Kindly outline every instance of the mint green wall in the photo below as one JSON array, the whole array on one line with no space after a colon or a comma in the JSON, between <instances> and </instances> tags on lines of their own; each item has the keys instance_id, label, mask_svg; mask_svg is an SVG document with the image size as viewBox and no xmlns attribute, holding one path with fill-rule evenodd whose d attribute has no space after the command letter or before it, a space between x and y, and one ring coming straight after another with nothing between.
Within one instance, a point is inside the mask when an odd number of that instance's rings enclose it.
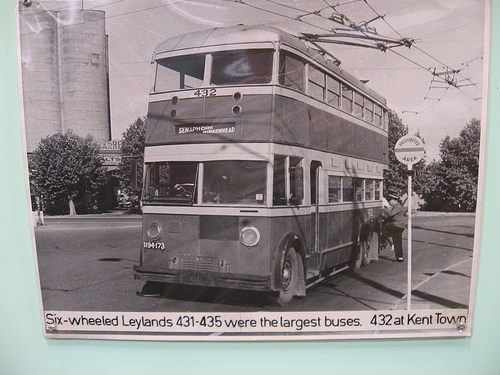
<instances>
[{"instance_id":1,"label":"mint green wall","mask_svg":"<svg viewBox=\"0 0 500 375\"><path fill-rule=\"evenodd\" d=\"M14 0L0 0L0 374L164 374L283 374L326 374L340 372L375 374L500 374L500 304L500 244L498 233L500 229L500 200L497 187L500 183L499 157L500 127L500 0L492 0L492 37L488 133L486 163L486 177L480 257L473 331L472 337L461 339L375 340L367 341L234 343L187 343L89 340L47 340L42 337L41 322L29 230L24 182L17 84Z\"/></svg>"}]
</instances>

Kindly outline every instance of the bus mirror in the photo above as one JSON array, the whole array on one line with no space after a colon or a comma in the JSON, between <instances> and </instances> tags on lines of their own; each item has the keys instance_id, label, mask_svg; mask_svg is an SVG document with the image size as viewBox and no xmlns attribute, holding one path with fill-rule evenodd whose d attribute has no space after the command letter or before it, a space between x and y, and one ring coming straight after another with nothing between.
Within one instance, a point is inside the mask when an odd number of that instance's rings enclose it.
<instances>
[{"instance_id":1,"label":"bus mirror","mask_svg":"<svg viewBox=\"0 0 500 375\"><path fill-rule=\"evenodd\" d=\"M290 203L294 205L299 205L302 203L304 196L304 172L302 167L299 166L291 168L291 191L292 197L291 195Z\"/></svg>"}]
</instances>

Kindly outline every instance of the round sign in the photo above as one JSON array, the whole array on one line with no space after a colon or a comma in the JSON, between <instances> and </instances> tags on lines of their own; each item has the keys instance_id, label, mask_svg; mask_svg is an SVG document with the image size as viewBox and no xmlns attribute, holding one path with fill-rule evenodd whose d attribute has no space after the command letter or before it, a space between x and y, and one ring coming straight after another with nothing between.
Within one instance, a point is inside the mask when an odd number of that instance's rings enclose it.
<instances>
[{"instance_id":1,"label":"round sign","mask_svg":"<svg viewBox=\"0 0 500 375\"><path fill-rule=\"evenodd\" d=\"M395 154L398 160L402 163L410 166L419 162L425 155L425 149L423 141L419 137L407 135L402 137L396 142L395 147Z\"/></svg>"}]
</instances>

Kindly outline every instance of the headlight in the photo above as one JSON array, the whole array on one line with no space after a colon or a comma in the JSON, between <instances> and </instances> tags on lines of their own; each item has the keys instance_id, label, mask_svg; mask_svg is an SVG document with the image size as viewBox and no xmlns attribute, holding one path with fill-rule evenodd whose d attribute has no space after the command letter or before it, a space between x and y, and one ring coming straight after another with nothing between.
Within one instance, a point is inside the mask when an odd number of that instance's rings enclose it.
<instances>
[{"instance_id":1,"label":"headlight","mask_svg":"<svg viewBox=\"0 0 500 375\"><path fill-rule=\"evenodd\" d=\"M256 228L252 226L250 226L243 228L240 232L240 240L243 245L250 247L257 245L260 240L260 233L257 228Z\"/></svg>"},{"instance_id":2,"label":"headlight","mask_svg":"<svg viewBox=\"0 0 500 375\"><path fill-rule=\"evenodd\" d=\"M146 233L148 237L152 240L157 240L160 238L161 234L161 228L159 224L155 223L151 223L148 228Z\"/></svg>"}]
</instances>

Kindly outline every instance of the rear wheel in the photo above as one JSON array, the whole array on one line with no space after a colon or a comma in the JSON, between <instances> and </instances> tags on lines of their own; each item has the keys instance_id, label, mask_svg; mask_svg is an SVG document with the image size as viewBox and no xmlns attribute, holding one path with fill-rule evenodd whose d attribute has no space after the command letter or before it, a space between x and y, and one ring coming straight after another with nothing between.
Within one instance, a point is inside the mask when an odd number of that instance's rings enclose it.
<instances>
[{"instance_id":1,"label":"rear wheel","mask_svg":"<svg viewBox=\"0 0 500 375\"><path fill-rule=\"evenodd\" d=\"M370 231L367 236L363 237L360 241L358 247L357 257L355 263L355 268L358 269L363 265L367 265L371 263L372 260L378 260L379 241L379 237L378 232Z\"/></svg>"},{"instance_id":2,"label":"rear wheel","mask_svg":"<svg viewBox=\"0 0 500 375\"><path fill-rule=\"evenodd\" d=\"M275 301L278 305L282 306L288 303L294 296L298 278L298 267L297 254L294 248L290 247L287 251L284 258L281 270L281 289L275 299Z\"/></svg>"},{"instance_id":3,"label":"rear wheel","mask_svg":"<svg viewBox=\"0 0 500 375\"><path fill-rule=\"evenodd\" d=\"M365 264L364 256L365 252L364 240L362 240L358 243L356 251L356 257L354 265L355 269L360 269L363 264Z\"/></svg>"}]
</instances>

